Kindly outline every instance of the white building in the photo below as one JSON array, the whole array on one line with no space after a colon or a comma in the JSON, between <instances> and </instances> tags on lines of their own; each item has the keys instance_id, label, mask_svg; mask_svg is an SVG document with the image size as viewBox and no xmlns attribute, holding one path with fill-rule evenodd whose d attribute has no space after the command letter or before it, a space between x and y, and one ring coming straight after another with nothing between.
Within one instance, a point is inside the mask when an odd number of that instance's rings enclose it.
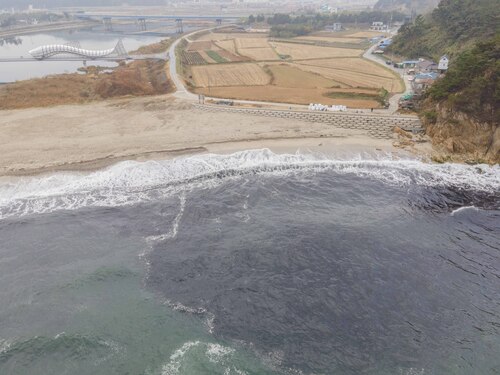
<instances>
[{"instance_id":1,"label":"white building","mask_svg":"<svg viewBox=\"0 0 500 375\"><path fill-rule=\"evenodd\" d=\"M445 55L441 57L438 64L438 70L443 71L449 70L448 69L449 60L448 57Z\"/></svg>"},{"instance_id":2,"label":"white building","mask_svg":"<svg viewBox=\"0 0 500 375\"><path fill-rule=\"evenodd\" d=\"M325 26L325 31L342 31L343 29L342 24L340 23L332 23L334 24Z\"/></svg>"},{"instance_id":3,"label":"white building","mask_svg":"<svg viewBox=\"0 0 500 375\"><path fill-rule=\"evenodd\" d=\"M386 25L382 22L373 22L371 28L370 26L370 30L377 31L387 31L388 29L388 25Z\"/></svg>"}]
</instances>

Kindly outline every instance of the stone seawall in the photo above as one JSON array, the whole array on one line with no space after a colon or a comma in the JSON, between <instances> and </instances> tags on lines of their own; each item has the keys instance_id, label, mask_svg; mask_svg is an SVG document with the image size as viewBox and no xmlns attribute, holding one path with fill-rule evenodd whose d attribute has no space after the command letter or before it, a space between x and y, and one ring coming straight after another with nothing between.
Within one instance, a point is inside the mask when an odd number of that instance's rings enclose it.
<instances>
[{"instance_id":1,"label":"stone seawall","mask_svg":"<svg viewBox=\"0 0 500 375\"><path fill-rule=\"evenodd\" d=\"M216 112L221 111L225 112L242 113L252 115L300 120L310 122L317 122L326 123L336 127L349 129L362 130L366 131L371 137L382 139L391 139L393 135L393 131L395 127L399 127L405 130L413 132L423 132L422 125L418 117L414 116L370 114L361 114L332 112L279 110L252 108L239 108L228 106L216 105L194 104L194 107L203 111Z\"/></svg>"}]
</instances>

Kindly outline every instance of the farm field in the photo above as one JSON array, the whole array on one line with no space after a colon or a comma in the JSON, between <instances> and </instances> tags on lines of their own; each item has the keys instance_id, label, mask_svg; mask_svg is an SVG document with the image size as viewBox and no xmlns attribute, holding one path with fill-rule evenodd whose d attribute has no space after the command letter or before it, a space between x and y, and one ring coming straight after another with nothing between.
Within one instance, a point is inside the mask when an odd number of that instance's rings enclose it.
<instances>
[{"instance_id":1,"label":"farm field","mask_svg":"<svg viewBox=\"0 0 500 375\"><path fill-rule=\"evenodd\" d=\"M334 33L318 33L286 40L272 40L266 34L223 32L213 32L200 35L198 39L190 41L185 48L191 59L189 64L185 64L185 75L194 92L222 98L304 104L317 103L342 105L358 108L379 108L382 102L381 96L384 89L392 93L404 91L404 87L400 77L390 70L363 58L362 55L369 37L381 35L381 32L363 31L357 30ZM330 45L313 45L316 43L333 43Z\"/></svg>"},{"instance_id":2,"label":"farm field","mask_svg":"<svg viewBox=\"0 0 500 375\"><path fill-rule=\"evenodd\" d=\"M387 36L388 34L386 32L378 31L359 31L361 32L356 32L352 34L348 35L346 35L346 37L353 38L372 38L378 36L383 35Z\"/></svg>"},{"instance_id":3,"label":"farm field","mask_svg":"<svg viewBox=\"0 0 500 375\"><path fill-rule=\"evenodd\" d=\"M352 43L356 44L357 43L359 44L364 42L367 38L342 37L335 36L337 37L335 37L327 35L314 35L312 36L302 36L294 38L296 40L301 40L326 42L332 42L345 43L347 44Z\"/></svg>"},{"instance_id":4,"label":"farm field","mask_svg":"<svg viewBox=\"0 0 500 375\"><path fill-rule=\"evenodd\" d=\"M254 63L240 63L236 64L220 64L197 66L190 67L196 87L203 87L236 86L243 85L247 86L266 85L270 82L271 78L261 67Z\"/></svg>"},{"instance_id":5,"label":"farm field","mask_svg":"<svg viewBox=\"0 0 500 375\"><path fill-rule=\"evenodd\" d=\"M379 103L375 100L358 99L332 98L325 96L329 91L328 89L321 89L307 88L299 90L292 88L272 86L237 86L233 87L213 87L209 90L208 88L201 88L195 89L195 93L199 93L208 96L218 97L232 99L249 100L298 104L320 103L330 105L346 105L352 108L362 108L366 109L379 107Z\"/></svg>"},{"instance_id":6,"label":"farm field","mask_svg":"<svg viewBox=\"0 0 500 375\"><path fill-rule=\"evenodd\" d=\"M280 63L281 64L265 65L265 69L269 71L272 77L272 84L279 87L296 88L330 88L338 85L338 83L332 80L317 74L306 72L290 64Z\"/></svg>"},{"instance_id":7,"label":"farm field","mask_svg":"<svg viewBox=\"0 0 500 375\"><path fill-rule=\"evenodd\" d=\"M235 39L229 39L227 40L219 40L215 42L217 46L234 54L236 53Z\"/></svg>"},{"instance_id":8,"label":"farm field","mask_svg":"<svg viewBox=\"0 0 500 375\"><path fill-rule=\"evenodd\" d=\"M228 33L216 32L212 32L201 36L196 41L216 41L233 39L242 38L251 38L253 39L258 38L262 38L267 39L267 34L253 33Z\"/></svg>"},{"instance_id":9,"label":"farm field","mask_svg":"<svg viewBox=\"0 0 500 375\"><path fill-rule=\"evenodd\" d=\"M296 64L302 69L306 71L322 75L339 83L345 87L358 88L384 88L390 91L395 92L402 91L397 89L401 87L401 81L395 77L384 77L363 73L345 70L341 70L310 65Z\"/></svg>"},{"instance_id":10,"label":"farm field","mask_svg":"<svg viewBox=\"0 0 500 375\"><path fill-rule=\"evenodd\" d=\"M250 48L238 49L238 53L243 56L247 57L253 60L257 61L280 60L279 55L275 51L275 50L270 47L266 47L264 48Z\"/></svg>"},{"instance_id":11,"label":"farm field","mask_svg":"<svg viewBox=\"0 0 500 375\"><path fill-rule=\"evenodd\" d=\"M324 47L293 43L272 42L271 44L276 50L278 54L290 56L294 60L325 58L354 57L360 56L362 53L361 49L338 48L330 47Z\"/></svg>"}]
</instances>

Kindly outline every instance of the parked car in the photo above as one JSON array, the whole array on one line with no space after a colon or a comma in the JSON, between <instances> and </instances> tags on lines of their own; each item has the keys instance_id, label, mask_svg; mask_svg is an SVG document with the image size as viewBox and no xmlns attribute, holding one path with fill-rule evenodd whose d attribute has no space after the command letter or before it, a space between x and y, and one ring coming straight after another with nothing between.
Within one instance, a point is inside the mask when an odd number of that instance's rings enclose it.
<instances>
[{"instance_id":1,"label":"parked car","mask_svg":"<svg viewBox=\"0 0 500 375\"><path fill-rule=\"evenodd\" d=\"M388 60L386 62L387 65L392 65L392 61Z\"/></svg>"}]
</instances>

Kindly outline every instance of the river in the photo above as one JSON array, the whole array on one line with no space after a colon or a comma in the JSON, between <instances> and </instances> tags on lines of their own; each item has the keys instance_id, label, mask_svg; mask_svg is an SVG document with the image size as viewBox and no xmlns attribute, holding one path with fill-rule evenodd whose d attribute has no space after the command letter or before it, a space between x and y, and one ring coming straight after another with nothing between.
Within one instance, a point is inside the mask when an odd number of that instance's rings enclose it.
<instances>
[{"instance_id":1,"label":"river","mask_svg":"<svg viewBox=\"0 0 500 375\"><path fill-rule=\"evenodd\" d=\"M73 44L78 43L82 48L94 50L112 49L121 38L125 48L129 52L135 50L141 46L157 42L165 38L145 34L143 35L124 35L117 33L107 33L99 31L83 30L73 30L71 31L62 31L28 35L7 39L0 43L0 58L8 58L31 57L28 52L32 49L42 45L53 44ZM5 83L28 79L41 77L52 74L71 73L76 72L78 68L84 66L82 61L49 61L44 61L0 63L0 83ZM88 65L95 65L112 67L118 65L113 62L102 62L104 61L92 62L88 61Z\"/></svg>"}]
</instances>

